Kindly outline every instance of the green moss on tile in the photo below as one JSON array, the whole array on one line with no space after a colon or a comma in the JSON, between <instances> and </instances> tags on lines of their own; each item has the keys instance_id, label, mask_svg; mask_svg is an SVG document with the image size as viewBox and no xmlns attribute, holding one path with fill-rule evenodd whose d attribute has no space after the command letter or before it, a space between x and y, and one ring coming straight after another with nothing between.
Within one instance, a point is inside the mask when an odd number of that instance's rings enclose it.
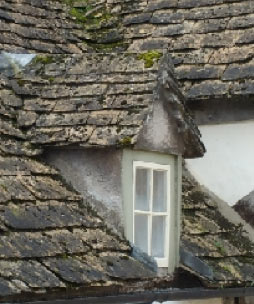
<instances>
[{"instance_id":1,"label":"green moss on tile","mask_svg":"<svg viewBox=\"0 0 254 304\"><path fill-rule=\"evenodd\" d=\"M162 53L155 50L154 50L144 53L138 55L138 60L143 60L144 62L145 68L149 68L153 67L154 63L159 61L158 60L162 57Z\"/></svg>"},{"instance_id":2,"label":"green moss on tile","mask_svg":"<svg viewBox=\"0 0 254 304\"><path fill-rule=\"evenodd\" d=\"M119 142L120 145L123 146L130 146L132 143L132 138L129 136L125 136L127 137L123 137Z\"/></svg>"},{"instance_id":3,"label":"green moss on tile","mask_svg":"<svg viewBox=\"0 0 254 304\"><path fill-rule=\"evenodd\" d=\"M50 83L51 85L54 81L55 79L56 78L52 76L48 78L48 80Z\"/></svg>"},{"instance_id":4,"label":"green moss on tile","mask_svg":"<svg viewBox=\"0 0 254 304\"><path fill-rule=\"evenodd\" d=\"M53 63L55 60L54 56L48 55L38 55L34 58L33 63L37 64L39 63L44 65L47 64Z\"/></svg>"},{"instance_id":5,"label":"green moss on tile","mask_svg":"<svg viewBox=\"0 0 254 304\"><path fill-rule=\"evenodd\" d=\"M7 185L1 184L0 183L0 187L5 191L7 191L8 190L6 186Z\"/></svg>"},{"instance_id":6,"label":"green moss on tile","mask_svg":"<svg viewBox=\"0 0 254 304\"><path fill-rule=\"evenodd\" d=\"M24 87L25 81L22 79L17 79L17 81L18 85L22 87L23 85Z\"/></svg>"},{"instance_id":7,"label":"green moss on tile","mask_svg":"<svg viewBox=\"0 0 254 304\"><path fill-rule=\"evenodd\" d=\"M217 248L219 253L223 256L227 255L226 254L226 251L222 244L220 242L216 241L217 242L214 242L215 247Z\"/></svg>"},{"instance_id":8,"label":"green moss on tile","mask_svg":"<svg viewBox=\"0 0 254 304\"><path fill-rule=\"evenodd\" d=\"M84 44L89 47L97 51L108 52L117 49L123 50L121 43L123 39L121 35L121 19L120 14L112 13L110 6L104 3L98 3L92 0L63 0L69 9L69 14L72 18L74 22L80 25L83 29L85 33L84 37L82 39ZM116 34L114 33L116 30ZM118 34L119 29L119 36Z\"/></svg>"}]
</instances>

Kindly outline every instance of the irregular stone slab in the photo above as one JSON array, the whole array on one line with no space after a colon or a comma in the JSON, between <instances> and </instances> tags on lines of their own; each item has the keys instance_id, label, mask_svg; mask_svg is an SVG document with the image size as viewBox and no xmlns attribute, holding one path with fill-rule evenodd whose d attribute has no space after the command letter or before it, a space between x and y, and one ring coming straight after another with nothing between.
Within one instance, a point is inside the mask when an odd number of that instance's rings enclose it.
<instances>
[{"instance_id":1,"label":"irregular stone slab","mask_svg":"<svg viewBox=\"0 0 254 304\"><path fill-rule=\"evenodd\" d=\"M251 261L251 259L245 258L243 258L239 260L238 259L233 257L230 257L223 260L204 259L209 266L213 269L214 277L216 280L221 281L227 281L225 280L243 282L246 280L251 281L253 277L254 273L254 267Z\"/></svg>"},{"instance_id":2,"label":"irregular stone slab","mask_svg":"<svg viewBox=\"0 0 254 304\"><path fill-rule=\"evenodd\" d=\"M0 156L0 175L2 176L7 175L5 176L12 175L21 175L42 174L46 174L50 175L57 174L56 170L34 160L26 158L10 157L4 157Z\"/></svg>"},{"instance_id":3,"label":"irregular stone slab","mask_svg":"<svg viewBox=\"0 0 254 304\"><path fill-rule=\"evenodd\" d=\"M250 64L246 65L242 64L243 65L231 65L231 66L227 68L222 77L223 80L229 80L248 79L254 79L254 64Z\"/></svg>"},{"instance_id":4,"label":"irregular stone slab","mask_svg":"<svg viewBox=\"0 0 254 304\"><path fill-rule=\"evenodd\" d=\"M80 200L80 196L68 190L67 189L60 181L56 180L51 177L47 176L39 176L29 177L23 176L23 177L19 179L21 184L29 190L37 198L43 200Z\"/></svg>"},{"instance_id":5,"label":"irregular stone slab","mask_svg":"<svg viewBox=\"0 0 254 304\"><path fill-rule=\"evenodd\" d=\"M53 271L65 281L72 283L81 284L93 283L98 282L107 282L108 278L105 273L100 270L100 266L98 263L97 268L91 267L89 262L81 261L79 259L66 256L65 258L51 259L47 259L42 262Z\"/></svg>"},{"instance_id":6,"label":"irregular stone slab","mask_svg":"<svg viewBox=\"0 0 254 304\"><path fill-rule=\"evenodd\" d=\"M14 295L20 293L20 290L16 288L9 282L1 278L0 279L0 294L1 296L5 296Z\"/></svg>"},{"instance_id":7,"label":"irregular stone slab","mask_svg":"<svg viewBox=\"0 0 254 304\"><path fill-rule=\"evenodd\" d=\"M35 198L31 192L23 185L22 180L18 177L14 175L15 176L0 176L0 189L2 189L2 193L11 199L16 200L26 200L28 201L35 200Z\"/></svg>"},{"instance_id":8,"label":"irregular stone slab","mask_svg":"<svg viewBox=\"0 0 254 304\"><path fill-rule=\"evenodd\" d=\"M57 231L45 232L46 233L38 232L15 232L8 236L0 236L0 258L38 258L42 257L55 256L63 254L86 253L89 249L86 244L82 241L79 234L73 234L65 229L60 231L56 230Z\"/></svg>"},{"instance_id":9,"label":"irregular stone slab","mask_svg":"<svg viewBox=\"0 0 254 304\"><path fill-rule=\"evenodd\" d=\"M123 255L117 255L113 256L107 255L105 255L101 257L102 262L104 263L104 267L105 271L110 277L114 278L133 279L137 279L141 274L143 278L153 278L155 275L155 273L147 268L140 262L136 260L135 260L131 257Z\"/></svg>"},{"instance_id":10,"label":"irregular stone slab","mask_svg":"<svg viewBox=\"0 0 254 304\"><path fill-rule=\"evenodd\" d=\"M9 205L3 209L1 217L7 226L15 229L28 230L39 230L49 228L78 227L78 226L89 227L95 227L100 225L100 221L92 218L87 214L85 209L82 214L79 206L71 203L66 203L50 202L47 204L40 204L27 206L23 206Z\"/></svg>"},{"instance_id":11,"label":"irregular stone slab","mask_svg":"<svg viewBox=\"0 0 254 304\"><path fill-rule=\"evenodd\" d=\"M10 106L15 108L17 107L21 107L23 103L22 104L22 100L19 97L9 90L1 90L1 95L0 99L6 106Z\"/></svg>"},{"instance_id":12,"label":"irregular stone slab","mask_svg":"<svg viewBox=\"0 0 254 304\"><path fill-rule=\"evenodd\" d=\"M74 231L80 234L83 241L88 244L91 244L92 248L95 249L102 251L128 251L131 249L129 245L126 241L120 240L115 236L111 235L110 235L104 231L98 229L94 230L89 229L89 230L82 232L79 230L74 229Z\"/></svg>"},{"instance_id":13,"label":"irregular stone slab","mask_svg":"<svg viewBox=\"0 0 254 304\"><path fill-rule=\"evenodd\" d=\"M54 128L38 128L34 129L32 128L28 133L29 138L30 138L32 143L43 144L52 144L64 142L69 143L81 142L85 142L89 139L92 134L94 130L94 126L74 126L76 127Z\"/></svg>"},{"instance_id":14,"label":"irregular stone slab","mask_svg":"<svg viewBox=\"0 0 254 304\"><path fill-rule=\"evenodd\" d=\"M222 83L218 81L205 81L200 84L196 85L194 85L187 93L187 94L190 99L201 98L207 99L210 97L217 97L225 95L229 92L229 84L227 83Z\"/></svg>"},{"instance_id":15,"label":"irregular stone slab","mask_svg":"<svg viewBox=\"0 0 254 304\"><path fill-rule=\"evenodd\" d=\"M65 287L64 283L59 280L55 275L39 263L34 261L19 261L15 262L5 261L0 261L0 275L4 277L8 277L12 280L19 280L24 283L31 288L48 288ZM0 293L1 295L1 290Z\"/></svg>"},{"instance_id":16,"label":"irregular stone slab","mask_svg":"<svg viewBox=\"0 0 254 304\"><path fill-rule=\"evenodd\" d=\"M33 156L38 155L42 153L42 149L38 148L38 145L36 149L31 143L28 142L18 141L12 138L4 139L4 141L0 135L1 142L0 149L0 151L3 153L9 155L9 154L13 155L22 156Z\"/></svg>"}]
</instances>

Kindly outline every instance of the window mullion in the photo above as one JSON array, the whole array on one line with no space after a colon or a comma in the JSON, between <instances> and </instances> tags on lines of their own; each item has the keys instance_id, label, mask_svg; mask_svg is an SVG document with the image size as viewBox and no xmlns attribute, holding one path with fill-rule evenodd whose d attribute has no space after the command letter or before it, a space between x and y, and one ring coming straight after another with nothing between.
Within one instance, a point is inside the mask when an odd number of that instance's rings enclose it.
<instances>
[{"instance_id":1,"label":"window mullion","mask_svg":"<svg viewBox=\"0 0 254 304\"><path fill-rule=\"evenodd\" d=\"M132 230L133 228L132 235L132 242L135 243L135 228L136 230L135 225L135 208L136 192L136 167L137 166L133 165L133 193L132 210Z\"/></svg>"},{"instance_id":2,"label":"window mullion","mask_svg":"<svg viewBox=\"0 0 254 304\"><path fill-rule=\"evenodd\" d=\"M153 210L153 171L154 170L150 169L150 196L149 207L149 211L152 212Z\"/></svg>"},{"instance_id":3,"label":"window mullion","mask_svg":"<svg viewBox=\"0 0 254 304\"><path fill-rule=\"evenodd\" d=\"M152 217L151 212L148 216L148 252L150 256L151 254L151 249L152 233Z\"/></svg>"},{"instance_id":4,"label":"window mullion","mask_svg":"<svg viewBox=\"0 0 254 304\"><path fill-rule=\"evenodd\" d=\"M166 179L167 190L166 195L167 195L166 200L166 204L167 212L165 226L165 242L164 253L166 258L169 259L169 255L168 257L169 251L169 247L170 239L169 241L170 235L170 229L171 205L170 206L171 202L170 194L171 196L170 189L170 171L169 169L167 170Z\"/></svg>"},{"instance_id":5,"label":"window mullion","mask_svg":"<svg viewBox=\"0 0 254 304\"><path fill-rule=\"evenodd\" d=\"M149 222L149 254L150 256L152 253L152 226L153 204L153 170L151 167L150 172L150 194L149 211L150 211Z\"/></svg>"}]
</instances>

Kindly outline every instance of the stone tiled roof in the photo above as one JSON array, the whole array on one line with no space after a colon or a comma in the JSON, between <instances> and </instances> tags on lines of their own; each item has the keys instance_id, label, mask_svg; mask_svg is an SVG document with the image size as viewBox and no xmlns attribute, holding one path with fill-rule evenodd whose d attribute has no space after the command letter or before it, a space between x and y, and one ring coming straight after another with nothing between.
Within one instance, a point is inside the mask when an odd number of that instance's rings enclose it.
<instances>
[{"instance_id":1,"label":"stone tiled roof","mask_svg":"<svg viewBox=\"0 0 254 304\"><path fill-rule=\"evenodd\" d=\"M118 51L127 50L135 53L155 49L167 49L173 57L176 68L177 75L189 100L202 100L218 98L245 98L254 94L253 73L254 6L252 0L208 0L200 1L178 0L166 1L162 0L144 1L102 1L98 2L91 0L87 1L71 0L62 1L18 0L3 0L0 5L0 49L12 52L73 53L114 50Z\"/></svg>"},{"instance_id":2,"label":"stone tiled roof","mask_svg":"<svg viewBox=\"0 0 254 304\"><path fill-rule=\"evenodd\" d=\"M241 286L252 286L254 274L254 243L252 243L241 225L234 224L228 219L224 217L219 209L220 201L201 188L199 184L190 176L188 172L185 171L183 183L183 230L181 242L183 248L186 252L182 260L183 263L187 269L191 269L194 273L198 273L207 286L213 287L218 286L224 287ZM185 259L191 255L193 259Z\"/></svg>"},{"instance_id":3,"label":"stone tiled roof","mask_svg":"<svg viewBox=\"0 0 254 304\"><path fill-rule=\"evenodd\" d=\"M189 100L201 100L219 98L245 98L254 94L254 85L253 81L254 75L253 54L254 44L254 4L252 0L217 0L191 1L187 0L173 1L153 0L146 4L142 4L124 17L124 23L132 40L129 49L134 50L141 50L158 49L166 47L173 56L177 75L183 86L186 95Z\"/></svg>"},{"instance_id":4,"label":"stone tiled roof","mask_svg":"<svg viewBox=\"0 0 254 304\"><path fill-rule=\"evenodd\" d=\"M1 80L1 117L0 185L1 189L0 204L0 301L23 299L28 293L37 299L46 293L64 297L67 290L69 296L89 293L105 287L112 292L111 288L117 288L118 292L128 292L158 287L170 287L171 277L158 278L154 272L132 257L131 248L127 242L111 232L89 206L81 200L80 196L66 185L57 171L38 160L44 143L32 142L29 136L29 123L20 124L21 107L29 100L31 106L36 95L29 98L24 98L30 89L39 85L38 79L44 79L47 84L58 81L54 69L48 68L57 80L46 79L49 75L41 74L28 79L22 78L10 81L2 75ZM246 286L251 285L253 274L253 246L239 227L232 224L221 216L213 200L201 191L196 183L188 179L184 183L184 194L183 201L184 227L182 237L182 249L199 260L198 266L181 261L185 269L192 272L201 279L204 285L209 287ZM46 111L48 103L41 103L47 106L35 111L36 119L40 119L41 115L51 115ZM73 67L83 69L79 59L76 66L72 61ZM14 92L19 90L26 93L19 96ZM200 271L200 264L209 271ZM73 78L82 81L81 74ZM29 112L25 116L29 122ZM46 89L40 91L46 94Z\"/></svg>"},{"instance_id":5,"label":"stone tiled roof","mask_svg":"<svg viewBox=\"0 0 254 304\"><path fill-rule=\"evenodd\" d=\"M166 56L160 60L162 54L156 53L157 58L150 59L149 67L144 67L147 63L137 54L120 53L122 54L93 54L66 56L38 56L27 66L25 71L12 80L12 88L23 101L22 106L18 105L17 122L20 128L26 129L26 137L32 144L51 145L70 145L77 144L83 146L120 146L135 145L148 117L152 112L159 90L164 92L165 106L170 115L176 120L180 139L183 140L184 146L183 154L187 157L200 156L204 153L204 148L200 140L200 134L191 117L184 106L185 99L178 89L173 73L170 58Z\"/></svg>"},{"instance_id":6,"label":"stone tiled roof","mask_svg":"<svg viewBox=\"0 0 254 304\"><path fill-rule=\"evenodd\" d=\"M252 191L247 195L245 196L241 199L234 205L234 209L240 214L240 216L254 228L254 191Z\"/></svg>"},{"instance_id":7,"label":"stone tiled roof","mask_svg":"<svg viewBox=\"0 0 254 304\"><path fill-rule=\"evenodd\" d=\"M0 81L1 110L0 117L0 135L1 139L0 160L0 302L23 300L25 296L29 294L29 300L42 298L46 295L58 294L58 298L65 296L77 296L81 289L83 297L88 290L98 294L103 287L112 288L120 292L134 291L139 288L143 290L163 280L170 282L170 277L162 279L156 278L156 274L146 266L131 256L131 247L125 240L111 231L107 227L88 204L82 201L81 197L66 184L57 171L35 158L41 151L25 139L25 133L18 128L15 113L21 101L13 92L9 81L1 74ZM142 281L142 286L137 283Z\"/></svg>"},{"instance_id":8,"label":"stone tiled roof","mask_svg":"<svg viewBox=\"0 0 254 304\"><path fill-rule=\"evenodd\" d=\"M0 50L10 51L16 53L32 52L43 53L52 53L59 54L63 53L74 54L85 52L92 49L98 43L116 44L123 39L119 22L119 4L111 1L103 0L98 2L93 0L85 1L75 0L47 0L43 1L39 0L3 0L0 5Z\"/></svg>"}]
</instances>

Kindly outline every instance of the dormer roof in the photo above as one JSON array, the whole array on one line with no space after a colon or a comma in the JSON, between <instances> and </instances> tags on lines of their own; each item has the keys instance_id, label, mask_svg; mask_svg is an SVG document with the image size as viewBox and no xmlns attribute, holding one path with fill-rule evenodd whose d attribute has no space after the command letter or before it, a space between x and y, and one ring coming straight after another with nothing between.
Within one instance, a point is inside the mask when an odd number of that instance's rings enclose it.
<instances>
[{"instance_id":1,"label":"dormer roof","mask_svg":"<svg viewBox=\"0 0 254 304\"><path fill-rule=\"evenodd\" d=\"M174 147L168 146L158 152L182 154L186 157L193 157L202 156L204 152L204 147L200 140L200 134L185 106L185 100L178 87L177 81L174 76L173 67L169 56L158 52L152 52L144 55L124 53L102 54L95 54L64 56L59 55L49 56L38 56L19 74L12 78L11 83L13 90L20 100L20 104L15 109L18 117L17 122L20 128L26 129L26 137L32 144L63 146L76 145L86 147L124 147L129 146L142 148L139 139L144 128L149 122L156 103L161 103L167 115L171 117L172 129L176 129L177 141ZM144 149L154 149L152 146ZM150 56L147 60L146 56Z\"/></svg>"}]
</instances>

